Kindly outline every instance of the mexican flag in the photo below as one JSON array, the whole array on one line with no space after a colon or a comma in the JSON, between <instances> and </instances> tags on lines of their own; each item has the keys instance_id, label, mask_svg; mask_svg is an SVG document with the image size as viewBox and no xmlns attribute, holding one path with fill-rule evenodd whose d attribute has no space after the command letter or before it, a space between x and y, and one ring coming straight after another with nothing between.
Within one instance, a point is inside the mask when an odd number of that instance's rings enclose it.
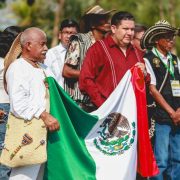
<instances>
[{"instance_id":1,"label":"mexican flag","mask_svg":"<svg viewBox=\"0 0 180 180\"><path fill-rule=\"evenodd\" d=\"M59 120L61 128L59 132L49 133L48 138L48 159L45 170L44 180L91 180L95 179L100 180L135 180L137 170L143 176L147 177L158 174L158 169L154 157L148 134L148 128L146 107L145 86L142 73L136 67L131 70L127 71L120 83L102 106L97 110L89 114L80 109L66 93L62 89L52 77L48 78L50 97L50 113Z\"/></svg>"}]
</instances>

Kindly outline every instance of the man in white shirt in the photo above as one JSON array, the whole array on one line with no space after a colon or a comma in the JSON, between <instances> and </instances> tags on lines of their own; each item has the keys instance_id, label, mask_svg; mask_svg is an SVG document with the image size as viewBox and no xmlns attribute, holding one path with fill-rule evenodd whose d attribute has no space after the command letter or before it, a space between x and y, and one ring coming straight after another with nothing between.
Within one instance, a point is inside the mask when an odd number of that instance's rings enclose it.
<instances>
[{"instance_id":1,"label":"man in white shirt","mask_svg":"<svg viewBox=\"0 0 180 180\"><path fill-rule=\"evenodd\" d=\"M36 118L42 120L45 124L49 131L54 131L59 130L59 124L57 120L46 111L46 101L45 97L46 93L46 88L44 83L45 75L49 77L50 73L47 69L44 69L42 65L41 69L39 65L44 59L47 51L47 47L46 45L47 41L45 33L39 28L32 27L25 30L22 34L20 38L20 42L22 47L22 51L21 58L15 60L9 67L6 72L7 90L9 94L10 102L10 112L15 115L15 116L26 120L30 120L35 117ZM11 180L17 180L22 179L33 180L37 179L40 168L40 165L35 165L19 168L13 168L10 177Z\"/></svg>"},{"instance_id":2,"label":"man in white shirt","mask_svg":"<svg viewBox=\"0 0 180 180\"><path fill-rule=\"evenodd\" d=\"M71 36L79 32L79 27L77 22L73 20L69 19L64 19L61 24L59 33L58 37L60 41L59 45L56 46L48 50L47 55L46 53L46 58L44 62L51 70L53 73L55 77L55 78L61 87L63 87L64 82L64 78L62 76L62 70L64 65L65 55L69 44L69 40Z\"/></svg>"},{"instance_id":3,"label":"man in white shirt","mask_svg":"<svg viewBox=\"0 0 180 180\"><path fill-rule=\"evenodd\" d=\"M153 48L147 52L144 57L145 62L148 73L151 75L151 81L149 87L149 91L152 96L154 101L156 105L153 112L153 117L155 121L155 130L154 147L154 151L156 159L160 173L156 176L149 178L152 180L157 180L168 179L179 180L180 176L180 115L180 61L176 56L171 53L172 48L174 44L174 39L177 32L177 29L173 27L166 21L159 21L153 26L148 29L143 36L141 42L142 49L146 49Z\"/></svg>"}]
</instances>

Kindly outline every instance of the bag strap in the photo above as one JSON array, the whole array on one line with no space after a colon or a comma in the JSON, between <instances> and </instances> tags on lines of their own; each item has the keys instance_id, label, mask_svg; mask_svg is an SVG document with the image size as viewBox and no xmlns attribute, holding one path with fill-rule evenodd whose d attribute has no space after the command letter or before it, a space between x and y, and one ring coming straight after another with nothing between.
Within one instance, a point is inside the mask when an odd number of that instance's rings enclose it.
<instances>
[{"instance_id":1,"label":"bag strap","mask_svg":"<svg viewBox=\"0 0 180 180\"><path fill-rule=\"evenodd\" d=\"M168 74L168 70L167 68L166 73L164 79L158 91L159 91L160 94L167 80L168 75L169 73ZM146 106L148 107L156 107L156 104L154 100L153 103L149 105Z\"/></svg>"},{"instance_id":2,"label":"bag strap","mask_svg":"<svg viewBox=\"0 0 180 180\"><path fill-rule=\"evenodd\" d=\"M114 64L111 56L104 42L105 41L99 40L100 43L105 52L106 55L110 65L111 69L112 76L114 89L115 89L118 83L117 82L115 70Z\"/></svg>"},{"instance_id":3,"label":"bag strap","mask_svg":"<svg viewBox=\"0 0 180 180\"><path fill-rule=\"evenodd\" d=\"M49 91L47 87L45 85L46 91L45 97L46 101L46 110L49 114L50 110L50 104ZM44 70L41 66L41 65L38 64L38 68L40 68L43 72L45 78L47 78L46 72Z\"/></svg>"},{"instance_id":4,"label":"bag strap","mask_svg":"<svg viewBox=\"0 0 180 180\"><path fill-rule=\"evenodd\" d=\"M166 70L166 73L163 81L158 91L161 92L164 86L167 79L169 72L168 74L168 70Z\"/></svg>"},{"instance_id":5,"label":"bag strap","mask_svg":"<svg viewBox=\"0 0 180 180\"><path fill-rule=\"evenodd\" d=\"M151 118L150 121L151 125L150 123L149 133L150 139L154 136L155 128L155 120L152 116ZM158 91L161 93L162 90L164 86L167 79L169 73L167 72L169 72L167 68L166 73L164 79ZM156 107L156 104L154 100L153 103L151 105L147 105L147 107ZM169 61L168 62L169 64Z\"/></svg>"},{"instance_id":6,"label":"bag strap","mask_svg":"<svg viewBox=\"0 0 180 180\"><path fill-rule=\"evenodd\" d=\"M152 116L150 120L150 124L149 133L150 139L154 136L155 128L155 120ZM166 73L163 81L158 91L161 92L164 86L168 76L168 70L166 70ZM146 106L150 108L151 107L156 107L156 103L154 100L153 103L150 105L148 105Z\"/></svg>"}]
</instances>

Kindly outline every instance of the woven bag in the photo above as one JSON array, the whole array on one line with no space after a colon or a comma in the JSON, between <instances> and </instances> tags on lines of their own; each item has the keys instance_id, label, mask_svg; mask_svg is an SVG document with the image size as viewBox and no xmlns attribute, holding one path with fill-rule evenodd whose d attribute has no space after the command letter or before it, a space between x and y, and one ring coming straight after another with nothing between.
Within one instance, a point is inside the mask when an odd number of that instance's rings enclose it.
<instances>
[{"instance_id":1,"label":"woven bag","mask_svg":"<svg viewBox=\"0 0 180 180\"><path fill-rule=\"evenodd\" d=\"M44 122L40 119L33 118L31 121L25 121L22 119L17 118L11 114L9 114L5 139L4 148L1 155L0 159L0 163L10 167L17 167L36 164L40 164L46 161L47 160L46 145L47 131Z\"/></svg>"},{"instance_id":2,"label":"woven bag","mask_svg":"<svg viewBox=\"0 0 180 180\"><path fill-rule=\"evenodd\" d=\"M40 119L33 118L32 120L28 121L15 117L14 115L10 113L8 117L6 132L4 144L4 147L0 156L0 163L7 166L12 167L17 167L31 165L36 164L40 164L46 161L47 159L46 144L47 146L47 130L43 121ZM11 63L16 60L19 55L21 54L21 50L20 41L21 34L19 34L14 41L8 53L5 58L4 80L5 80L5 75L8 68ZM49 112L49 96L47 88L46 91L46 111ZM4 81L5 88L6 88L6 82Z\"/></svg>"}]
</instances>

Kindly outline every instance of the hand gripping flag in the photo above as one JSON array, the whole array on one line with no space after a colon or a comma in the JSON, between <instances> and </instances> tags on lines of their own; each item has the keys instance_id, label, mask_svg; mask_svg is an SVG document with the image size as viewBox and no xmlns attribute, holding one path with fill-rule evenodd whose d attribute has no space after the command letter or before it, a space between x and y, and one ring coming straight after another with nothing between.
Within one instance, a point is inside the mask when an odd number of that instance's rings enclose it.
<instances>
[{"instance_id":1,"label":"hand gripping flag","mask_svg":"<svg viewBox=\"0 0 180 180\"><path fill-rule=\"evenodd\" d=\"M112 180L135 180L137 170L142 176L147 177L158 174L158 170L149 138L148 131L145 88L143 76L140 70L136 68L133 68L126 73L119 84L103 105L97 110L89 114L80 109L66 93L62 89L52 77L47 79L49 85L50 97L50 113L60 121L61 130L53 133L49 133L48 138L48 159L45 170L44 180Z\"/></svg>"}]
</instances>

